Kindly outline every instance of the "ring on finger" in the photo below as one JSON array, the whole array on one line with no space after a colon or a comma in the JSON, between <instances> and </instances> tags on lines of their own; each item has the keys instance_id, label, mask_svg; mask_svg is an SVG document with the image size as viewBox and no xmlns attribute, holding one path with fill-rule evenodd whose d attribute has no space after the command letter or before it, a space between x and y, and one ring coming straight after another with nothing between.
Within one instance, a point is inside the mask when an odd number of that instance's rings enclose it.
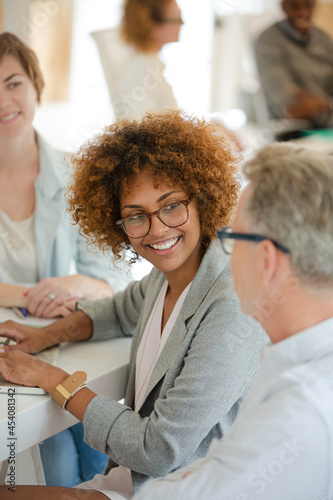
<instances>
[{"instance_id":1,"label":"ring on finger","mask_svg":"<svg viewBox=\"0 0 333 500\"><path fill-rule=\"evenodd\" d=\"M51 301L53 301L56 297L57 296L53 293L49 293L48 296Z\"/></svg>"}]
</instances>

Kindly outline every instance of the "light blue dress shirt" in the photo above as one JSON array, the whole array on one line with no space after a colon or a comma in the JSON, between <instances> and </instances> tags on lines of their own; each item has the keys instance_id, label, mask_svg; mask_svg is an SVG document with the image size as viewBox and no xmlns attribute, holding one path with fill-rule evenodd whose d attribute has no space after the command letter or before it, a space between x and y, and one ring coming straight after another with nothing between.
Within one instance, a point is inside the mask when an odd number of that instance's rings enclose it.
<instances>
[{"instance_id":1,"label":"light blue dress shirt","mask_svg":"<svg viewBox=\"0 0 333 500\"><path fill-rule=\"evenodd\" d=\"M40 170L35 185L36 206L35 211L35 230L39 280L47 277L58 276L65 276L69 274L71 263L75 262L77 272L90 277L107 281L115 292L122 290L133 280L124 263L119 263L115 266L111 264L111 255L104 255L94 247L89 247L85 238L81 236L70 215L66 212L67 205L65 194L70 173L65 165L64 152L58 151L51 147L41 136L37 134Z\"/></svg>"},{"instance_id":2,"label":"light blue dress shirt","mask_svg":"<svg viewBox=\"0 0 333 500\"><path fill-rule=\"evenodd\" d=\"M333 498L333 317L321 323L294 335L278 343L263 347L261 367L231 429L222 440L213 442L205 457L182 469L161 479L148 482L133 499L138 500L158 500L162 499L205 500L328 500Z\"/></svg>"}]
</instances>

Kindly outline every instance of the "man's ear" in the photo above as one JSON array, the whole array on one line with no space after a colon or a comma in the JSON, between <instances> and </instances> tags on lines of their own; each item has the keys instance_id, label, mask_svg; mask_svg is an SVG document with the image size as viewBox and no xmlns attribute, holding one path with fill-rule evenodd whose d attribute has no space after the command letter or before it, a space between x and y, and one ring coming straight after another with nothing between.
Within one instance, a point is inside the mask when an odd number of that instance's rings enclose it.
<instances>
[{"instance_id":1,"label":"man's ear","mask_svg":"<svg viewBox=\"0 0 333 500\"><path fill-rule=\"evenodd\" d=\"M281 9L282 9L284 13L286 13L286 9L285 0L283 0L281 3Z\"/></svg>"},{"instance_id":2,"label":"man's ear","mask_svg":"<svg viewBox=\"0 0 333 500\"><path fill-rule=\"evenodd\" d=\"M279 251L275 245L268 239L261 242L261 257L262 261L261 266L261 270L264 282L269 283L275 278L278 271L279 263Z\"/></svg>"}]
</instances>

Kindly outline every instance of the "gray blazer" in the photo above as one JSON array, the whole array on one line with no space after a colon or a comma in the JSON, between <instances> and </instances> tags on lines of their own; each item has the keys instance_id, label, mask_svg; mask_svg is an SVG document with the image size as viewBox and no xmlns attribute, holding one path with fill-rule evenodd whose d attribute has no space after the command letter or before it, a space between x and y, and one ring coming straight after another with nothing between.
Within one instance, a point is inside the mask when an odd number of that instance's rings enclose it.
<instances>
[{"instance_id":1,"label":"gray blazer","mask_svg":"<svg viewBox=\"0 0 333 500\"><path fill-rule=\"evenodd\" d=\"M136 355L144 328L165 278L161 272L155 269L139 282L132 282L126 290L109 299L96 302L81 302L78 306L92 318L94 326L94 340L134 334L131 352L125 401L125 406L102 395L96 396L87 407L84 418L85 440L89 445L109 455L110 459L107 470L119 464L131 469L134 491L147 479L164 475L188 464L204 455L212 439L222 437L235 418L240 402L250 385L259 363L259 351L268 338L257 323L240 313L233 286L228 257L224 254L218 242L214 242L207 251L191 286L175 324L155 366L147 390L144 403L138 413L132 410L134 400Z\"/></svg>"}]
</instances>

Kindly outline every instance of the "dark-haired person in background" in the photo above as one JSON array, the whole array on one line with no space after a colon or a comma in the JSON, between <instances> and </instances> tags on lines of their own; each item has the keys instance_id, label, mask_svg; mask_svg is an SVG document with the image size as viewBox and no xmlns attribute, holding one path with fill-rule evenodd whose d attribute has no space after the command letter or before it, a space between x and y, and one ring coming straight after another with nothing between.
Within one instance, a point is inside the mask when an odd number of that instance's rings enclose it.
<instances>
[{"instance_id":1,"label":"dark-haired person in background","mask_svg":"<svg viewBox=\"0 0 333 500\"><path fill-rule=\"evenodd\" d=\"M313 14L317 0L282 0L281 5L286 17L269 28L260 35L256 44L256 54L258 69L267 102L272 118L288 118L308 121L306 128L320 128L333 127L333 42L330 36L312 24Z\"/></svg>"}]
</instances>

